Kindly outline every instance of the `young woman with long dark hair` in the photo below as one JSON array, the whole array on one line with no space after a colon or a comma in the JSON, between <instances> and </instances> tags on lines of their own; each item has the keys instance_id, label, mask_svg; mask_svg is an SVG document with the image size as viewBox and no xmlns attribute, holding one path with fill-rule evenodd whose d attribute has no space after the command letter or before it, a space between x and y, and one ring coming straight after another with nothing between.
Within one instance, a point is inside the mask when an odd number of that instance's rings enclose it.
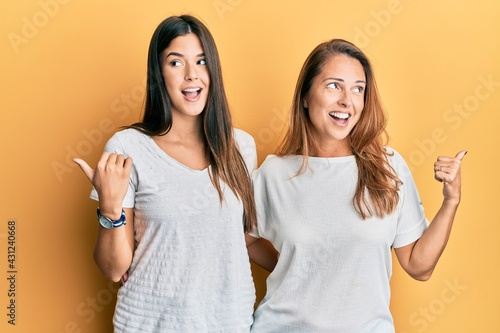
<instances>
[{"instance_id":1,"label":"young woman with long dark hair","mask_svg":"<svg viewBox=\"0 0 500 333\"><path fill-rule=\"evenodd\" d=\"M125 281L118 294L114 318L115 332L248 332L251 326L255 292L245 239L245 230L251 230L256 214L250 175L257 163L255 143L250 135L233 127L223 84L220 61L214 39L205 25L192 16L185 15L177 17L169 17L158 26L152 37L149 50L146 101L142 121L116 133L108 142L95 171L83 160L75 159L95 187L90 197L100 202L97 212L100 224L94 255L96 263L105 276L114 281ZM274 256L263 255L263 266L272 269ZM251 240L248 251L255 254L263 243Z\"/></svg>"}]
</instances>

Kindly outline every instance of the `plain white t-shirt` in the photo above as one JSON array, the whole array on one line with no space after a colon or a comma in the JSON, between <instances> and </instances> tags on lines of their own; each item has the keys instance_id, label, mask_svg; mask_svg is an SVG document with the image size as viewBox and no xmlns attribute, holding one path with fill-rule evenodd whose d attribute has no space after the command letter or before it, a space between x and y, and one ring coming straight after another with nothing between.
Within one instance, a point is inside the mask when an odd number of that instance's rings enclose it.
<instances>
[{"instance_id":1,"label":"plain white t-shirt","mask_svg":"<svg viewBox=\"0 0 500 333\"><path fill-rule=\"evenodd\" d=\"M271 154L253 175L258 218L257 228L252 235L270 240L280 254L278 264L267 280L267 293L256 311L252 332L261 333L390 333L394 332L393 320L389 310L390 292L389 282L392 270L391 247L400 247L410 244L420 237L428 225L417 190L409 170L402 157L396 152L388 159L402 181L399 193L399 204L394 212L382 219L374 218L363 220L353 206L353 199L358 178L358 169L354 156L331 158L321 158L309 157L309 170L296 177L302 163L302 156L277 157Z\"/></svg>"},{"instance_id":2,"label":"plain white t-shirt","mask_svg":"<svg viewBox=\"0 0 500 333\"><path fill-rule=\"evenodd\" d=\"M115 333L171 332L194 333L207 332L232 333L249 332L252 321L255 292L244 236L243 219L243 205L235 196L228 186L223 185L225 199L222 204L209 176L208 169L194 170L175 160L158 147L152 138L131 128L117 133L108 141L105 150L134 158L129 187L122 207L134 208L134 225L136 248L127 281L118 293L114 319ZM256 168L256 151L254 139L245 132L235 129L235 139L250 172ZM95 189L90 197L97 199Z\"/></svg>"}]
</instances>

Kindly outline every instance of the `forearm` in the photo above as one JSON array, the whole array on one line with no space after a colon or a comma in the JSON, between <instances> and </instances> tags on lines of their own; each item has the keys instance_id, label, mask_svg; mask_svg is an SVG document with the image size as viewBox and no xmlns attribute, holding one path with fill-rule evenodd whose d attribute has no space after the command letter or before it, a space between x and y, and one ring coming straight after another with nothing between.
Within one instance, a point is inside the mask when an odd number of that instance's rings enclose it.
<instances>
[{"instance_id":1,"label":"forearm","mask_svg":"<svg viewBox=\"0 0 500 333\"><path fill-rule=\"evenodd\" d=\"M117 282L129 268L132 261L133 251L133 214L131 209L126 209L127 224L118 228L108 229L99 226L98 234L94 249L94 260L104 276L112 281Z\"/></svg>"},{"instance_id":2,"label":"forearm","mask_svg":"<svg viewBox=\"0 0 500 333\"><path fill-rule=\"evenodd\" d=\"M442 205L433 219L427 230L423 234L421 238L415 243L409 259L408 267L408 271L410 275L419 280L425 280L429 279L439 260L446 246L450 236L454 219L458 206L458 202L452 202L444 200Z\"/></svg>"},{"instance_id":3,"label":"forearm","mask_svg":"<svg viewBox=\"0 0 500 333\"><path fill-rule=\"evenodd\" d=\"M435 267L447 244L451 231L453 223L461 198L461 177L460 172L461 162L467 151L460 151L454 158L440 155L434 165L434 178L443 183L443 203L428 228L416 242L400 248L395 249L396 254L400 262L404 269L409 275L418 280L426 280L430 278Z\"/></svg>"},{"instance_id":4,"label":"forearm","mask_svg":"<svg viewBox=\"0 0 500 333\"><path fill-rule=\"evenodd\" d=\"M122 211L122 203L129 187L130 173L133 162L131 158L120 154L104 152L101 157L98 163L95 171L83 160L76 158L73 161L79 165L98 193L100 214L112 220L116 220L120 219ZM134 248L133 217L133 208L125 208L126 223L116 228L109 229L99 226L99 230L97 240L94 249L94 259L103 274L109 279L118 282L131 265Z\"/></svg>"},{"instance_id":5,"label":"forearm","mask_svg":"<svg viewBox=\"0 0 500 333\"><path fill-rule=\"evenodd\" d=\"M254 239L256 238L246 235L247 239L247 250L251 261L269 272L273 271L277 263L278 259L278 253L275 249L270 242L262 238ZM251 241L248 241L249 238L253 238Z\"/></svg>"},{"instance_id":6,"label":"forearm","mask_svg":"<svg viewBox=\"0 0 500 333\"><path fill-rule=\"evenodd\" d=\"M118 230L101 230L99 234L94 250L94 259L102 274L107 278L117 283L123 275L129 269L132 259L132 254L129 247L127 245L126 239L121 235L116 235L120 233ZM110 235L113 232L115 235Z\"/></svg>"}]
</instances>

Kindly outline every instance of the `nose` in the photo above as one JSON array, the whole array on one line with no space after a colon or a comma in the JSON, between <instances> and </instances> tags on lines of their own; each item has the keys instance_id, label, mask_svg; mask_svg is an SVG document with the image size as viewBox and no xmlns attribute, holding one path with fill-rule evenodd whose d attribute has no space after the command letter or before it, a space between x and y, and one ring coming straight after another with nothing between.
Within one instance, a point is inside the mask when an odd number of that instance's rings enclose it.
<instances>
[{"instance_id":1,"label":"nose","mask_svg":"<svg viewBox=\"0 0 500 333\"><path fill-rule=\"evenodd\" d=\"M198 79L197 71L196 70L196 66L192 65L187 65L185 71L185 80L188 81L193 81L197 79Z\"/></svg>"},{"instance_id":2,"label":"nose","mask_svg":"<svg viewBox=\"0 0 500 333\"><path fill-rule=\"evenodd\" d=\"M351 105L351 99L348 91L343 91L338 101L338 104L343 107L346 108L350 107Z\"/></svg>"}]
</instances>

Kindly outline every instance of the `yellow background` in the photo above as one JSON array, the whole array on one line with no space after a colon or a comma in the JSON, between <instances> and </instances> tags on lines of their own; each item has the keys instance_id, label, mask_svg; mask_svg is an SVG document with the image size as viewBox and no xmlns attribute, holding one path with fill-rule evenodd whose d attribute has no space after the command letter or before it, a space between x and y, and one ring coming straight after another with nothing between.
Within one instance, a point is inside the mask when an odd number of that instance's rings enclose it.
<instances>
[{"instance_id":1,"label":"yellow background","mask_svg":"<svg viewBox=\"0 0 500 333\"><path fill-rule=\"evenodd\" d=\"M331 38L345 38L358 44L373 61L381 93L389 115L390 144L404 156L412 170L429 218L434 215L441 202L441 185L433 179L433 163L437 155L453 155L462 148L469 151L463 162L463 198L449 244L431 280L424 283L413 281L395 263L391 306L399 333L500 332L500 247L498 158L500 113L500 2L493 0L457 1L453 0L301 1L227 0L169 1L26 0L22 1L2 1L0 5L0 126L1 178L0 245L0 332L83 332L110 332L116 286L103 279L93 262L92 253L97 227L93 202L88 198L90 186L84 175L69 160L77 154L94 165L101 153L105 142L118 127L139 120L144 90L147 48L152 31L168 15L190 13L202 19L212 31L219 48L228 95L237 126L251 133L256 139L260 162L275 148L287 113L298 72L307 55L318 43ZM16 326L8 325L7 222L13 219L17 222L16 255ZM264 291L265 274L256 267L254 271L260 299Z\"/></svg>"}]
</instances>

